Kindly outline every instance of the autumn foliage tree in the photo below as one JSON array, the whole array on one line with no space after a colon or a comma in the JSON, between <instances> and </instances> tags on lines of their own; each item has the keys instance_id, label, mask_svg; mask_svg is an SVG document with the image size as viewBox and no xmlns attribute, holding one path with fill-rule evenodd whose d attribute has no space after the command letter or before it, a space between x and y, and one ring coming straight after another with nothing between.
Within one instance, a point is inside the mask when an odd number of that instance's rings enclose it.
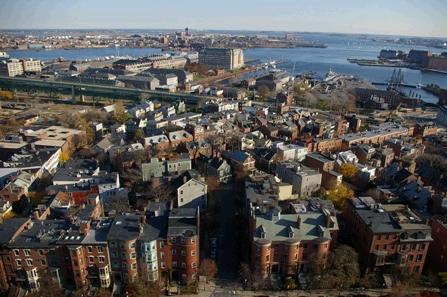
<instances>
[{"instance_id":1,"label":"autumn foliage tree","mask_svg":"<svg viewBox=\"0 0 447 297\"><path fill-rule=\"evenodd\" d=\"M357 175L358 171L357 166L356 168L355 164L349 163L345 163L340 166L340 173L342 174L344 178L351 179L355 177Z\"/></svg>"},{"instance_id":2,"label":"autumn foliage tree","mask_svg":"<svg viewBox=\"0 0 447 297\"><path fill-rule=\"evenodd\" d=\"M207 281L213 279L216 274L217 274L218 270L217 266L215 261L211 259L206 259L202 261L200 268L201 275L206 276L207 280Z\"/></svg>"},{"instance_id":3,"label":"autumn foliage tree","mask_svg":"<svg viewBox=\"0 0 447 297\"><path fill-rule=\"evenodd\" d=\"M325 196L325 198L332 201L334 204L336 208L341 209L343 206L346 200L352 197L353 197L354 193L351 189L344 184L336 185L338 184L334 184L326 191Z\"/></svg>"}]
</instances>

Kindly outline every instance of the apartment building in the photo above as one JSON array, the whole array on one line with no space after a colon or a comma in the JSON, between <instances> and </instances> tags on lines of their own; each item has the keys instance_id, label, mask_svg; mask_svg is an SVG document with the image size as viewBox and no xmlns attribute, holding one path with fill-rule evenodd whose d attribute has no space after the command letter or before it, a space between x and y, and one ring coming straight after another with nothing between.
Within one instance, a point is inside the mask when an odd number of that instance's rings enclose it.
<instances>
[{"instance_id":1,"label":"apartment building","mask_svg":"<svg viewBox=\"0 0 447 297\"><path fill-rule=\"evenodd\" d=\"M290 275L294 276L300 273L304 273L312 269L322 270L326 265L329 251L332 241L336 238L338 230L338 225L335 213L323 208L312 210L304 209L301 213L283 214L279 207L275 207L264 213L256 212L252 212L250 219L251 247L251 266L253 273L263 278L268 278L274 276L285 276ZM316 265L316 267L311 267L311 265Z\"/></svg>"},{"instance_id":2,"label":"apartment building","mask_svg":"<svg viewBox=\"0 0 447 297\"><path fill-rule=\"evenodd\" d=\"M312 194L319 190L321 186L322 174L316 170L308 167L304 166L297 162L289 160L277 163L276 169L276 173L279 178L284 182L292 184L293 188L293 192L297 194L301 198L306 198L312 196Z\"/></svg>"},{"instance_id":3,"label":"apartment building","mask_svg":"<svg viewBox=\"0 0 447 297\"><path fill-rule=\"evenodd\" d=\"M4 60L0 61L0 75L8 76L12 77L25 74L23 73L30 73L41 72L42 70L41 64L40 60L35 60L31 59L27 60L9 59L11 60Z\"/></svg>"},{"instance_id":4,"label":"apartment building","mask_svg":"<svg viewBox=\"0 0 447 297\"><path fill-rule=\"evenodd\" d=\"M188 155L182 154L179 159L168 160L164 159L161 160L157 158L152 158L150 162L142 164L142 171L143 181L148 181L152 179L150 178L157 177L161 177L175 172L180 173L191 169L191 160Z\"/></svg>"},{"instance_id":5,"label":"apartment building","mask_svg":"<svg viewBox=\"0 0 447 297\"><path fill-rule=\"evenodd\" d=\"M143 216L132 214L128 214L116 216L111 225L110 230L107 236L107 240L110 252L111 269L114 281L121 282L133 282L138 278L137 261L137 241L143 230L145 220Z\"/></svg>"},{"instance_id":6,"label":"apartment building","mask_svg":"<svg viewBox=\"0 0 447 297\"><path fill-rule=\"evenodd\" d=\"M180 281L184 283L190 283L195 281L198 276L200 260L199 223L200 217L198 209L188 208L178 208L170 211L168 219L166 239L159 242L160 253L159 251L160 266L161 270L173 280Z\"/></svg>"},{"instance_id":7,"label":"apartment building","mask_svg":"<svg viewBox=\"0 0 447 297\"><path fill-rule=\"evenodd\" d=\"M429 253L430 257L430 263L440 271L443 272L447 272L447 217L435 218L431 220L430 224L432 228L432 233L433 241L430 247Z\"/></svg>"},{"instance_id":8,"label":"apartment building","mask_svg":"<svg viewBox=\"0 0 447 297\"><path fill-rule=\"evenodd\" d=\"M375 271L392 267L400 269L413 274L420 275L422 271L432 239L430 226L426 224L423 220L406 206L401 204L380 205L375 202L373 198L369 197L360 197L358 198L352 198L347 202L343 213L345 218L350 235L359 253L362 269L367 272Z\"/></svg>"},{"instance_id":9,"label":"apartment building","mask_svg":"<svg viewBox=\"0 0 447 297\"><path fill-rule=\"evenodd\" d=\"M244 55L242 49L215 48L207 48L202 50L199 54L199 63L213 67L218 68L222 68L230 70L236 69L242 67L244 64Z\"/></svg>"}]
</instances>

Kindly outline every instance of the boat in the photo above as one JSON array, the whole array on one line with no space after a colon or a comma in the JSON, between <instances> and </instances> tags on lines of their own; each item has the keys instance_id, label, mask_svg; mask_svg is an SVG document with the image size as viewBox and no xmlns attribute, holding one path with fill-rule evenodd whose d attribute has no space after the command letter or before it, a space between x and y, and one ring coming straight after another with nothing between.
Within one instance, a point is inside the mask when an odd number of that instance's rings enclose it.
<instances>
[{"instance_id":1,"label":"boat","mask_svg":"<svg viewBox=\"0 0 447 297\"><path fill-rule=\"evenodd\" d=\"M332 70L331 68L328 73L327 73L325 78L324 81L327 82L332 80L338 77L339 75L339 74L333 71Z\"/></svg>"}]
</instances>

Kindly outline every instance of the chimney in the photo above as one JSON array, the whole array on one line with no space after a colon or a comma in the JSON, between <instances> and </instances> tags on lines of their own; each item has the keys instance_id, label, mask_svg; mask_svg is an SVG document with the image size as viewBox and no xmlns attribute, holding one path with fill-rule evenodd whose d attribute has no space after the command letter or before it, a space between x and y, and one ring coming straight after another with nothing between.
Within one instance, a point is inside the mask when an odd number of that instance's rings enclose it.
<instances>
[{"instance_id":1,"label":"chimney","mask_svg":"<svg viewBox=\"0 0 447 297\"><path fill-rule=\"evenodd\" d=\"M84 235L86 235L90 229L90 221L81 221L80 226L80 233Z\"/></svg>"},{"instance_id":2,"label":"chimney","mask_svg":"<svg viewBox=\"0 0 447 297\"><path fill-rule=\"evenodd\" d=\"M298 215L297 218L297 228L300 229L301 227L301 222L302 220L300 215Z\"/></svg>"}]
</instances>

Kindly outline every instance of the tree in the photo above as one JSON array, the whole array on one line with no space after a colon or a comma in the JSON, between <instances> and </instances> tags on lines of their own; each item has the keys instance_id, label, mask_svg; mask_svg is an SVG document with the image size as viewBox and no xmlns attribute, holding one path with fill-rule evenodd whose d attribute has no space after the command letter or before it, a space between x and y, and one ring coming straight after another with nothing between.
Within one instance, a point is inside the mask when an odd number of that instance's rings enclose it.
<instances>
[{"instance_id":1,"label":"tree","mask_svg":"<svg viewBox=\"0 0 447 297\"><path fill-rule=\"evenodd\" d=\"M124 123L128 121L130 118L130 116L126 111L122 102L120 101L118 101L115 105L114 120L120 123Z\"/></svg>"},{"instance_id":2,"label":"tree","mask_svg":"<svg viewBox=\"0 0 447 297\"><path fill-rule=\"evenodd\" d=\"M258 90L258 94L259 96L261 101L263 101L267 100L270 94L270 90L267 86L261 85L263 86L260 86Z\"/></svg>"},{"instance_id":3,"label":"tree","mask_svg":"<svg viewBox=\"0 0 447 297\"><path fill-rule=\"evenodd\" d=\"M144 131L142 130L144 129L137 129L135 132L135 137L134 135L135 140L140 142L144 139L145 135Z\"/></svg>"},{"instance_id":4,"label":"tree","mask_svg":"<svg viewBox=\"0 0 447 297\"><path fill-rule=\"evenodd\" d=\"M218 271L217 266L215 261L211 259L206 259L202 261L200 268L201 274L207 278L207 281L213 279L215 275L216 275Z\"/></svg>"},{"instance_id":5,"label":"tree","mask_svg":"<svg viewBox=\"0 0 447 297\"><path fill-rule=\"evenodd\" d=\"M140 278L135 281L126 285L125 292L126 292L125 296L132 297L156 297L160 296L160 290L157 284L152 282L150 282L141 278Z\"/></svg>"},{"instance_id":6,"label":"tree","mask_svg":"<svg viewBox=\"0 0 447 297\"><path fill-rule=\"evenodd\" d=\"M345 178L350 179L354 178L357 174L358 170L356 166L354 164L350 163L345 163L340 166L340 172L343 176Z\"/></svg>"},{"instance_id":7,"label":"tree","mask_svg":"<svg viewBox=\"0 0 447 297\"><path fill-rule=\"evenodd\" d=\"M172 198L173 190L172 186L165 183L161 183L163 184L158 185L155 187L153 187L151 193L156 202L166 202L171 200Z\"/></svg>"},{"instance_id":8,"label":"tree","mask_svg":"<svg viewBox=\"0 0 447 297\"><path fill-rule=\"evenodd\" d=\"M245 288L250 288L252 287L253 279L253 275L252 273L249 265L245 263L241 263L239 269L239 276L240 280Z\"/></svg>"},{"instance_id":9,"label":"tree","mask_svg":"<svg viewBox=\"0 0 447 297\"><path fill-rule=\"evenodd\" d=\"M60 159L59 157L61 163L65 163L66 162L70 159L70 153L67 151L62 151L60 155Z\"/></svg>"},{"instance_id":10,"label":"tree","mask_svg":"<svg viewBox=\"0 0 447 297\"><path fill-rule=\"evenodd\" d=\"M64 291L57 282L52 276L50 271L48 270L41 270L38 272L39 276L39 281L40 289L38 292L34 292L27 295L29 297L60 297L65 296Z\"/></svg>"},{"instance_id":11,"label":"tree","mask_svg":"<svg viewBox=\"0 0 447 297\"><path fill-rule=\"evenodd\" d=\"M339 245L330 255L327 264L327 268L319 273L311 275L311 287L317 289L348 289L356 285L360 277L360 271L358 263L358 255L354 249L346 245Z\"/></svg>"},{"instance_id":12,"label":"tree","mask_svg":"<svg viewBox=\"0 0 447 297\"><path fill-rule=\"evenodd\" d=\"M346 200L354 196L354 192L344 184L336 185L334 183L326 193L325 198L332 201L336 207L336 208L341 209L343 206Z\"/></svg>"},{"instance_id":13,"label":"tree","mask_svg":"<svg viewBox=\"0 0 447 297\"><path fill-rule=\"evenodd\" d=\"M9 101L13 100L14 97L12 92L10 91L0 91L0 100L9 100Z\"/></svg>"}]
</instances>

